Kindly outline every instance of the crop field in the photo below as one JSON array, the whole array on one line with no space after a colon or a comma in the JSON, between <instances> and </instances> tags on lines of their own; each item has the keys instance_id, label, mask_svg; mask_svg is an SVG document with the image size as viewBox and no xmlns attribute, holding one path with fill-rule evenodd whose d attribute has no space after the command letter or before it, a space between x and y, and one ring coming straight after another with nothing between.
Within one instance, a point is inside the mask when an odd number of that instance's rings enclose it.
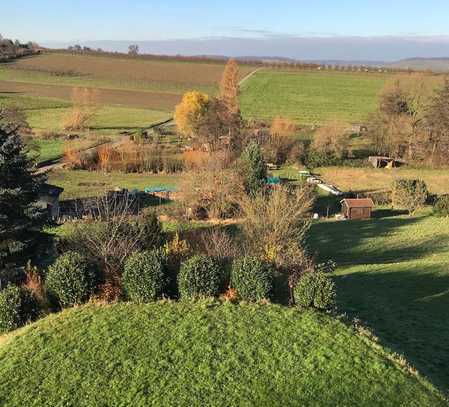
<instances>
[{"instance_id":1,"label":"crop field","mask_svg":"<svg viewBox=\"0 0 449 407\"><path fill-rule=\"evenodd\" d=\"M13 63L0 65L0 89L5 86L5 82L9 82L11 87L15 86L21 91L34 94L45 91L44 97L50 93L62 95L70 95L70 87L87 87L101 89L101 97L104 103L128 105L134 100L132 107L143 107L158 108L162 110L172 110L182 93L194 89L215 95L225 64L193 62L154 60L143 60L102 56L77 55L53 53L19 60ZM240 72L242 78L252 71L252 67L242 66ZM145 98L154 102L150 105L144 103ZM50 90L49 86L57 89ZM155 101L160 101L158 106Z\"/></svg>"},{"instance_id":2,"label":"crop field","mask_svg":"<svg viewBox=\"0 0 449 407\"><path fill-rule=\"evenodd\" d=\"M310 72L304 72L270 71L264 70L258 72L242 85L241 103L242 111L245 117L264 119L271 119L278 115L290 118L301 124L310 125L319 124L332 119L340 119L352 123L360 122L376 109L377 96L389 76L385 74Z\"/></svg>"},{"instance_id":3,"label":"crop field","mask_svg":"<svg viewBox=\"0 0 449 407\"><path fill-rule=\"evenodd\" d=\"M380 218L366 221L334 222L321 222L313 225L309 246L318 252L320 260L334 259L339 265L336 275L339 297L340 310L355 318L359 318L372 329L382 344L390 347L402 355L423 374L429 378L445 392L449 393L449 283L449 218L435 218L426 208L418 217L400 216Z\"/></svg>"}]
</instances>

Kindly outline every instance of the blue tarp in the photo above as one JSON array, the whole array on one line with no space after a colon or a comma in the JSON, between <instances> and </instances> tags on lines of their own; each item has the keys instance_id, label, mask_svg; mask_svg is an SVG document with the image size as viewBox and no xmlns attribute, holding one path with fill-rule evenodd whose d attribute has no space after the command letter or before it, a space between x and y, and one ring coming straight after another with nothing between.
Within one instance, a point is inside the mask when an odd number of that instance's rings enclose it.
<instances>
[{"instance_id":1,"label":"blue tarp","mask_svg":"<svg viewBox=\"0 0 449 407\"><path fill-rule=\"evenodd\" d=\"M268 177L267 180L267 184L270 185L280 185L281 183L281 179L278 177Z\"/></svg>"},{"instance_id":2,"label":"blue tarp","mask_svg":"<svg viewBox=\"0 0 449 407\"><path fill-rule=\"evenodd\" d=\"M169 186L157 186L153 187L148 187L144 189L144 192L150 194L158 193L175 192L176 190L176 188Z\"/></svg>"}]
</instances>

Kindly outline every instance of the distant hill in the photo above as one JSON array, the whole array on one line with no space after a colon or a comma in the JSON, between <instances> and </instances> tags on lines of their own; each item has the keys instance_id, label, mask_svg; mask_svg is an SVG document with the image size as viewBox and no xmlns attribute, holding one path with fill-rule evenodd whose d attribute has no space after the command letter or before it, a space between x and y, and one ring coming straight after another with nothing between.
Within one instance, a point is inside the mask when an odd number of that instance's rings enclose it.
<instances>
[{"instance_id":1,"label":"distant hill","mask_svg":"<svg viewBox=\"0 0 449 407\"><path fill-rule=\"evenodd\" d=\"M430 70L441 72L445 72L449 71L449 57L447 58L414 58L406 59L387 65L391 67L404 69L423 70L432 69Z\"/></svg>"}]
</instances>

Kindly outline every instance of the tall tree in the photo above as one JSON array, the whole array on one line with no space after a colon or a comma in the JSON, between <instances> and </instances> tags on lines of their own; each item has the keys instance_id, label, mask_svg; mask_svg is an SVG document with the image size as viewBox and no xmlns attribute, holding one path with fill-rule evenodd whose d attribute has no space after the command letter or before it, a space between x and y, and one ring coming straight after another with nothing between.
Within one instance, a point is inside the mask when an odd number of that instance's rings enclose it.
<instances>
[{"instance_id":1,"label":"tall tree","mask_svg":"<svg viewBox=\"0 0 449 407\"><path fill-rule=\"evenodd\" d=\"M0 265L13 262L20 257L25 260L27 249L31 249L35 244L40 242L45 235L42 230L47 218L46 211L36 206L39 196L39 190L46 177L34 173L34 161L27 155L27 151L20 135L21 123L11 123L8 111L0 109Z\"/></svg>"},{"instance_id":2,"label":"tall tree","mask_svg":"<svg viewBox=\"0 0 449 407\"><path fill-rule=\"evenodd\" d=\"M181 103L176 106L175 115L175 121L178 129L184 136L194 138L198 137L200 129L206 119L210 103L210 99L208 95L195 91L184 93Z\"/></svg>"},{"instance_id":3,"label":"tall tree","mask_svg":"<svg viewBox=\"0 0 449 407\"><path fill-rule=\"evenodd\" d=\"M132 56L137 56L139 53L139 46L136 44L130 44L128 48L128 54Z\"/></svg>"},{"instance_id":4,"label":"tall tree","mask_svg":"<svg viewBox=\"0 0 449 407\"><path fill-rule=\"evenodd\" d=\"M246 193L251 196L256 196L266 184L267 180L267 174L266 167L261 149L256 141L251 141L247 146L243 152L240 159L241 161L241 174L244 179L244 185Z\"/></svg>"},{"instance_id":5,"label":"tall tree","mask_svg":"<svg viewBox=\"0 0 449 407\"><path fill-rule=\"evenodd\" d=\"M426 122L429 133L428 141L432 164L435 164L437 158L446 162L448 162L447 153L449 149L449 78L446 78L444 85L436 91L434 97L432 98L426 113Z\"/></svg>"},{"instance_id":6,"label":"tall tree","mask_svg":"<svg viewBox=\"0 0 449 407\"><path fill-rule=\"evenodd\" d=\"M220 86L220 99L222 99L228 109L231 113L236 114L240 111L238 98L239 94L239 68L236 59L230 59L227 63L223 74Z\"/></svg>"}]
</instances>

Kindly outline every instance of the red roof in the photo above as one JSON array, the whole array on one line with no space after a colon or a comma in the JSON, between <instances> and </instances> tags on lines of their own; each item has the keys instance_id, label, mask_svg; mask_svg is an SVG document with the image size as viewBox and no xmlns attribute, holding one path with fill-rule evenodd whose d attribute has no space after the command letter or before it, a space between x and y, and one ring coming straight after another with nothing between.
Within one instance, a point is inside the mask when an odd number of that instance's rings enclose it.
<instances>
[{"instance_id":1,"label":"red roof","mask_svg":"<svg viewBox=\"0 0 449 407\"><path fill-rule=\"evenodd\" d=\"M375 206L373 201L369 198L365 198L361 199L345 199L341 201L341 203L345 203L349 208L374 208Z\"/></svg>"}]
</instances>

